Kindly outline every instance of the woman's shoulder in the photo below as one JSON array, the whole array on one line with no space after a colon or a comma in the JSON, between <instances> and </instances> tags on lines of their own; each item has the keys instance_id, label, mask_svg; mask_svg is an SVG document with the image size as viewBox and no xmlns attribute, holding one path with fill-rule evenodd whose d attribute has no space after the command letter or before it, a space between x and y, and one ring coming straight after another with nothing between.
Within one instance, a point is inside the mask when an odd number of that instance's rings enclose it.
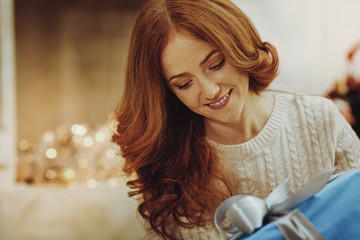
<instances>
[{"instance_id":1,"label":"woman's shoulder","mask_svg":"<svg viewBox=\"0 0 360 240\"><path fill-rule=\"evenodd\" d=\"M284 117L290 121L297 121L303 119L302 121L313 119L314 121L318 121L322 122L327 121L333 122L338 111L336 106L333 101L323 96L317 95L312 95L289 93L280 93L276 95L277 101L284 102L283 106L285 106L284 111Z\"/></svg>"},{"instance_id":2,"label":"woman's shoulder","mask_svg":"<svg viewBox=\"0 0 360 240\"><path fill-rule=\"evenodd\" d=\"M288 103L290 106L298 108L311 108L311 109L316 111L317 110L322 111L326 110L327 111L335 108L335 105L332 100L324 96L318 95L310 95L304 94L294 93L280 92L282 93L277 93L275 94L277 98Z\"/></svg>"}]
</instances>

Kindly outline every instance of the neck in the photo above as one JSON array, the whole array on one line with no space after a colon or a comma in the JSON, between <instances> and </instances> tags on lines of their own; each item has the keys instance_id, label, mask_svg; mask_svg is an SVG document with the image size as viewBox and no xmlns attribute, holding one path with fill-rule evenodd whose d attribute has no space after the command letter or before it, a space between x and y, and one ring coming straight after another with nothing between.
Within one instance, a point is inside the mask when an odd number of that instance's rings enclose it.
<instances>
[{"instance_id":1,"label":"neck","mask_svg":"<svg viewBox=\"0 0 360 240\"><path fill-rule=\"evenodd\" d=\"M230 145L243 143L255 137L262 130L269 118L271 114L274 104L274 95L258 95L254 93L249 92L242 111L240 116L234 121L229 123L225 123L213 121L209 119L205 119L205 128L207 137L216 142L221 144L225 144Z\"/></svg>"}]
</instances>

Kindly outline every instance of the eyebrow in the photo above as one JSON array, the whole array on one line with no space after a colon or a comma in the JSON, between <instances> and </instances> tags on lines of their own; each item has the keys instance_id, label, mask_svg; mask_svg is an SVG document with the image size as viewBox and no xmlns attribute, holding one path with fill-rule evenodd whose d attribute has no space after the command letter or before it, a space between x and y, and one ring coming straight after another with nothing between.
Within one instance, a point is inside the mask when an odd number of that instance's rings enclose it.
<instances>
[{"instance_id":1,"label":"eyebrow","mask_svg":"<svg viewBox=\"0 0 360 240\"><path fill-rule=\"evenodd\" d=\"M201 66L205 64L209 59L212 55L219 51L220 50L215 49L213 50L203 59L199 65ZM179 74L178 74L170 77L168 80L169 83L172 79L184 76L188 74L188 72L183 73Z\"/></svg>"}]
</instances>

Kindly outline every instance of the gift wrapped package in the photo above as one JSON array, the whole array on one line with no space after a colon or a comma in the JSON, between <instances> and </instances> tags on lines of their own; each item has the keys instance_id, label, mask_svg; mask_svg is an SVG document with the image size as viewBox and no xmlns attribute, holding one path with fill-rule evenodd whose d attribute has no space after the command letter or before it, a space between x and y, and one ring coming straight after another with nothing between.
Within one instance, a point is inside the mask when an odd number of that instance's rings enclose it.
<instances>
[{"instance_id":1,"label":"gift wrapped package","mask_svg":"<svg viewBox=\"0 0 360 240\"><path fill-rule=\"evenodd\" d=\"M300 239L324 239L328 240L343 239L360 239L360 169L356 169L338 175L331 180L323 187L312 196L285 211L280 211L285 218L287 213L291 214L295 212L301 212L301 215L306 217L305 222L308 221L312 228L316 229L318 235L311 237L304 236L302 237L285 237L282 230L276 220L264 225L250 234L236 234L228 239L255 240L261 240ZM291 224L297 225L295 222Z\"/></svg>"}]
</instances>

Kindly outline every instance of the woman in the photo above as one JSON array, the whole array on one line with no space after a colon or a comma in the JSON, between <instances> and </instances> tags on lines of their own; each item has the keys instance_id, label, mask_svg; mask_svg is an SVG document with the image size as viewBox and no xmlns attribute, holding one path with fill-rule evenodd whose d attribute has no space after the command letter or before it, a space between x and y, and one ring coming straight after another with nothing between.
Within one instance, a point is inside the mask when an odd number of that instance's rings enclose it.
<instances>
[{"instance_id":1,"label":"woman","mask_svg":"<svg viewBox=\"0 0 360 240\"><path fill-rule=\"evenodd\" d=\"M125 91L116 114L118 123L117 132L112 138L120 147L126 162L124 169L129 175L135 173L133 180L127 183L134 189L129 196L139 195L141 202L137 210L150 226L150 231L164 239L226 239L226 235L217 231L212 222L212 217L217 206L226 198L236 194L249 194L263 198L288 176L291 176L291 186L296 188L325 169L337 165L341 171L359 167L360 151L359 141L350 127L341 116L330 101L322 98L280 94L272 95L263 93L276 76L278 69L278 55L271 43L263 42L249 19L232 2L225 0L150 0L140 11L133 30L128 60Z\"/></svg>"}]
</instances>

